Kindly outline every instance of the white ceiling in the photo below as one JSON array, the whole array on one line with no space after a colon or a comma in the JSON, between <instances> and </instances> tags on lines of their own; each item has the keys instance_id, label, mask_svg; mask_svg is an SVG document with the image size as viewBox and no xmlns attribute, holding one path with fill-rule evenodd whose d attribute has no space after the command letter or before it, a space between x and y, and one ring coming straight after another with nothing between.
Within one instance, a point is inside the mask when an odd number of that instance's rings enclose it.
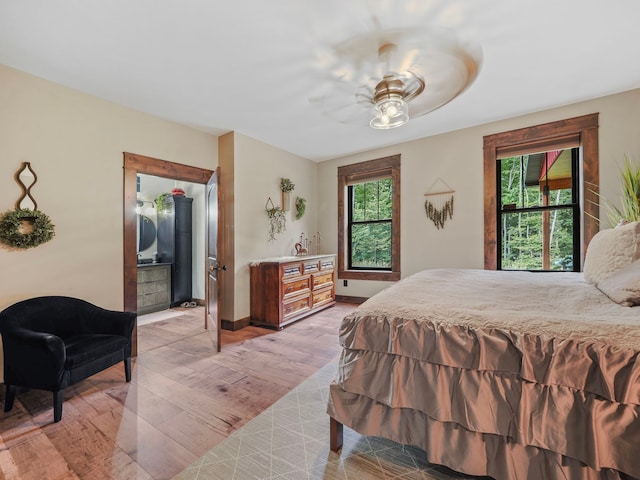
<instances>
[{"instance_id":1,"label":"white ceiling","mask_svg":"<svg viewBox=\"0 0 640 480\"><path fill-rule=\"evenodd\" d=\"M0 63L125 106L218 135L232 130L301 156L318 161L441 133L640 87L640 43L638 36L640 1L631 0L327 0L0 0ZM481 47L483 59L477 79L463 94L446 105L399 128L381 131L363 125L342 124L321 113L309 99L332 87L327 70L321 69L321 56L339 43L375 30L414 28L450 28L461 40Z\"/></svg>"}]
</instances>

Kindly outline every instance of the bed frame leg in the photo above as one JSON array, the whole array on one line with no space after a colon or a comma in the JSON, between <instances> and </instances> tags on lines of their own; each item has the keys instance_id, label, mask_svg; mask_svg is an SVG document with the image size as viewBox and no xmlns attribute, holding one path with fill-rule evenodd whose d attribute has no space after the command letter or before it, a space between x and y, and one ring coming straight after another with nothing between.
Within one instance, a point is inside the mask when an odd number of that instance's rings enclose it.
<instances>
[{"instance_id":1,"label":"bed frame leg","mask_svg":"<svg viewBox=\"0 0 640 480\"><path fill-rule=\"evenodd\" d=\"M343 424L334 419L335 418L330 417L330 451L338 452L342 448L343 444Z\"/></svg>"}]
</instances>

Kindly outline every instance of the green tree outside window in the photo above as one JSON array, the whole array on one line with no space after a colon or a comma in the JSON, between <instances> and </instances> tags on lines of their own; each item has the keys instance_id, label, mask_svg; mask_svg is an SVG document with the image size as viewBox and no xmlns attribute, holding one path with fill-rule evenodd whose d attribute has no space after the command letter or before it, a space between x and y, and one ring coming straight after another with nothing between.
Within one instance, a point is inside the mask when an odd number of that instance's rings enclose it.
<instances>
[{"instance_id":1,"label":"green tree outside window","mask_svg":"<svg viewBox=\"0 0 640 480\"><path fill-rule=\"evenodd\" d=\"M500 201L498 219L500 242L501 270L574 270L574 259L579 260L579 245L576 240L579 230L575 224L578 218L577 195L572 186L568 188L549 187L545 188L545 178L536 178L527 182L527 172L530 167L531 155L525 155L499 159L500 189ZM545 191L547 191L548 199L544 200ZM549 246L545 252L545 243Z\"/></svg>"},{"instance_id":2,"label":"green tree outside window","mask_svg":"<svg viewBox=\"0 0 640 480\"><path fill-rule=\"evenodd\" d=\"M392 179L389 177L355 184L349 186L349 224L350 240L349 259L350 263L349 268L391 270L392 232L391 228L393 200L392 189Z\"/></svg>"}]
</instances>

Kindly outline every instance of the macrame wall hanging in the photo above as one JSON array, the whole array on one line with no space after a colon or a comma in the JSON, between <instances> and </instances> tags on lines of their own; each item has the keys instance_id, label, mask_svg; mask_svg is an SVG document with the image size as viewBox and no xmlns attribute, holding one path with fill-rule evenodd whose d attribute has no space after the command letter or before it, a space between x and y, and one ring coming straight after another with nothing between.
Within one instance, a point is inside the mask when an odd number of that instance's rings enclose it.
<instances>
[{"instance_id":1,"label":"macrame wall hanging","mask_svg":"<svg viewBox=\"0 0 640 480\"><path fill-rule=\"evenodd\" d=\"M424 195L426 197L425 204L425 211L428 218L433 221L435 225L438 229L443 228L447 218L451 219L453 215L454 203L454 195L455 191L442 179L438 178Z\"/></svg>"}]
</instances>

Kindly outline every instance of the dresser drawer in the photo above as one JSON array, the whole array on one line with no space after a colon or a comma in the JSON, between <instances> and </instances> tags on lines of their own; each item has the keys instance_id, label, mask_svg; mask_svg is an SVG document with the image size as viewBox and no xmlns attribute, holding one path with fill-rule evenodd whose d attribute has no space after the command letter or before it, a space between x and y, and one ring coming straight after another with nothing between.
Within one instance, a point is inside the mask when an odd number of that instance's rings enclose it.
<instances>
[{"instance_id":1,"label":"dresser drawer","mask_svg":"<svg viewBox=\"0 0 640 480\"><path fill-rule=\"evenodd\" d=\"M313 290L323 286L327 285L331 285L333 281L333 272L328 273L324 273L318 274L313 275L312 286Z\"/></svg>"},{"instance_id":2,"label":"dresser drawer","mask_svg":"<svg viewBox=\"0 0 640 480\"><path fill-rule=\"evenodd\" d=\"M305 261L304 264L304 273L309 274L311 274L319 271L319 263L316 259L315 261Z\"/></svg>"},{"instance_id":3,"label":"dresser drawer","mask_svg":"<svg viewBox=\"0 0 640 480\"><path fill-rule=\"evenodd\" d=\"M322 271L333 270L334 268L334 259L332 258L325 258L320 261L320 270Z\"/></svg>"},{"instance_id":4,"label":"dresser drawer","mask_svg":"<svg viewBox=\"0 0 640 480\"><path fill-rule=\"evenodd\" d=\"M334 299L333 292L333 288L329 288L318 292L314 292L313 297L313 304L312 304L314 308L325 303L332 302Z\"/></svg>"},{"instance_id":5,"label":"dresser drawer","mask_svg":"<svg viewBox=\"0 0 640 480\"><path fill-rule=\"evenodd\" d=\"M167 264L167 266L162 266L138 267L137 274L137 283L143 283L161 281L167 281L169 278L169 274L170 268Z\"/></svg>"},{"instance_id":6,"label":"dresser drawer","mask_svg":"<svg viewBox=\"0 0 640 480\"><path fill-rule=\"evenodd\" d=\"M302 278L292 278L288 280L283 280L282 292L283 298L294 296L299 294L310 289L310 276L306 276Z\"/></svg>"},{"instance_id":7,"label":"dresser drawer","mask_svg":"<svg viewBox=\"0 0 640 480\"><path fill-rule=\"evenodd\" d=\"M309 295L305 295L307 296L293 298L287 302L283 302L283 317L286 318L293 315L300 313L311 308L311 304L310 303L311 299Z\"/></svg>"},{"instance_id":8,"label":"dresser drawer","mask_svg":"<svg viewBox=\"0 0 640 480\"><path fill-rule=\"evenodd\" d=\"M301 261L296 263L284 264L281 266L281 270L282 278L289 278L295 276L299 276L303 274L302 265Z\"/></svg>"}]
</instances>

